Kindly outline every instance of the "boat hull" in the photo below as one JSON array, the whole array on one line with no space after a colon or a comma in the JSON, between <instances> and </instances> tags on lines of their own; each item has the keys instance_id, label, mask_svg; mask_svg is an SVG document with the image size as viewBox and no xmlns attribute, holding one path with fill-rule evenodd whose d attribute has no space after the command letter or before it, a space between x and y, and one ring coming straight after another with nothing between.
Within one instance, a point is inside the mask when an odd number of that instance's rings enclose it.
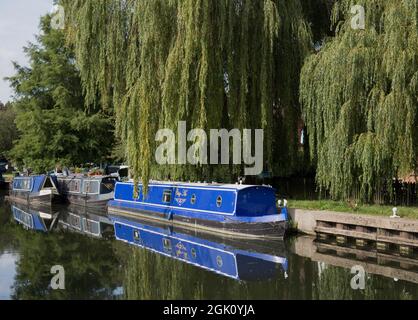
<instances>
[{"instance_id":1,"label":"boat hull","mask_svg":"<svg viewBox=\"0 0 418 320\"><path fill-rule=\"evenodd\" d=\"M113 195L95 196L76 195L72 194L67 194L63 196L63 197L67 203L90 208L101 208L105 209L108 203L113 197Z\"/></svg>"},{"instance_id":2,"label":"boat hull","mask_svg":"<svg viewBox=\"0 0 418 320\"><path fill-rule=\"evenodd\" d=\"M243 222L232 220L225 221L207 220L201 219L197 217L191 217L183 216L178 214L174 215L169 218L164 214L159 212L132 208L128 208L124 207L123 203L116 201L111 201L108 205L108 210L110 214L116 214L128 217L140 218L145 220L154 221L168 225L198 230L202 232L219 235L220 234L227 237L246 239L283 239L287 228L287 221L255 222L256 223Z\"/></svg>"},{"instance_id":3,"label":"boat hull","mask_svg":"<svg viewBox=\"0 0 418 320\"><path fill-rule=\"evenodd\" d=\"M15 202L23 204L29 204L27 203L34 204L43 204L52 203L53 198L54 196L52 192L50 192L44 193L46 192L39 193L23 192L10 190L9 195L9 199Z\"/></svg>"}]
</instances>

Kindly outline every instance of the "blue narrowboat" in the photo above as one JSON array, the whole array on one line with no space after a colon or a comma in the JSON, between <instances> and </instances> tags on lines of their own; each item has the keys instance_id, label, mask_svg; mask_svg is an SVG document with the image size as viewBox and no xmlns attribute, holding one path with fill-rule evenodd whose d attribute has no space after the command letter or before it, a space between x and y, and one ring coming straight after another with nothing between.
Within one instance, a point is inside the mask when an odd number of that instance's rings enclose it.
<instances>
[{"instance_id":1,"label":"blue narrowboat","mask_svg":"<svg viewBox=\"0 0 418 320\"><path fill-rule=\"evenodd\" d=\"M52 201L58 194L56 183L52 177L45 175L39 175L37 176L32 176L16 177L13 179L12 186L9 197L14 201L18 202L33 203L51 203Z\"/></svg>"},{"instance_id":2,"label":"blue narrowboat","mask_svg":"<svg viewBox=\"0 0 418 320\"><path fill-rule=\"evenodd\" d=\"M116 213L164 222L173 225L192 228L211 233L240 238L265 238L280 239L284 236L287 225L287 208L277 209L276 204L275 189L269 186L233 185L194 183L174 183L150 182L148 193L144 196L141 183L138 187L137 198L134 197L134 182L118 182L115 187L115 199L109 202L108 209L110 213Z\"/></svg>"},{"instance_id":3,"label":"blue narrowboat","mask_svg":"<svg viewBox=\"0 0 418 320\"><path fill-rule=\"evenodd\" d=\"M117 240L184 262L215 273L220 275L238 280L248 281L261 280L275 278L279 274L287 275L288 262L286 258L281 255L260 252L250 247L241 247L228 244L225 238L204 238L197 235L199 234L187 234L180 231L174 230L151 224L140 219L132 218L127 218L123 216L110 214L110 218L114 221L115 235Z\"/></svg>"}]
</instances>

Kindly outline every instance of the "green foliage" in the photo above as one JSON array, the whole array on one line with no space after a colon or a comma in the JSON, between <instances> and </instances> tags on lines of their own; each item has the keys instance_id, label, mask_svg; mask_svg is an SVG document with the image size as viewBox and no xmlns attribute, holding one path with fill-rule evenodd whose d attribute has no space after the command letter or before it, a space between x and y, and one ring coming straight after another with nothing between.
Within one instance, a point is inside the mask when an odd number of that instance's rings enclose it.
<instances>
[{"instance_id":1,"label":"green foliage","mask_svg":"<svg viewBox=\"0 0 418 320\"><path fill-rule=\"evenodd\" d=\"M324 40L327 36L334 36L333 31L331 27L331 19L332 9L334 4L337 0L305 0L301 1L304 13L306 17L309 22L312 32L312 36L315 43L319 43Z\"/></svg>"},{"instance_id":2,"label":"green foliage","mask_svg":"<svg viewBox=\"0 0 418 320\"><path fill-rule=\"evenodd\" d=\"M159 128L168 128L176 131L178 121L187 121L189 128L215 129L220 128L263 128L265 132L265 150L266 168L277 174L288 174L300 167L300 157L297 138L297 125L300 115L297 91L301 65L309 49L311 38L300 0L279 1L275 0L252 1L230 0L213 1L209 0L154 0L110 0L100 1L90 0L62 0L67 18L66 28L68 40L74 46L87 104L95 103L99 96L104 106L114 105L117 119L117 131L127 149L127 156L136 179L142 178L146 184L149 178L196 179L220 178L227 180L242 173L242 166L156 166L154 159L155 144L154 137Z\"/></svg>"},{"instance_id":3,"label":"green foliage","mask_svg":"<svg viewBox=\"0 0 418 320\"><path fill-rule=\"evenodd\" d=\"M328 189L334 198L348 198L354 186L360 186L364 200L370 200L375 187L387 180L409 174L417 168L418 134L417 112L418 100L418 4L416 0L363 0L359 1L341 0L334 5L333 17L336 33L335 38L329 40L319 52L311 56L306 62L301 74L300 98L308 130L312 158L317 161L317 182L322 189ZM354 30L351 26L352 15L349 10L355 4L364 5L366 12L366 30Z\"/></svg>"},{"instance_id":4,"label":"green foliage","mask_svg":"<svg viewBox=\"0 0 418 320\"><path fill-rule=\"evenodd\" d=\"M7 102L6 106L0 107L0 159L3 157L7 157L8 152L12 149L14 140L17 139L18 135L17 129L15 123L15 119L16 115L11 104Z\"/></svg>"},{"instance_id":5,"label":"green foliage","mask_svg":"<svg viewBox=\"0 0 418 320\"><path fill-rule=\"evenodd\" d=\"M30 44L25 50L30 60L30 68L21 67L15 63L16 73L13 77L8 78L15 92L15 98L16 124L21 136L10 153L16 164L30 168L37 172L49 170L58 164L69 166L89 162L99 162L105 160L109 153L114 139L112 116L93 104L89 104L86 111L79 75L75 65L73 52L65 46L64 32L50 29L50 16L41 19L41 33L37 38L39 44Z\"/></svg>"},{"instance_id":6,"label":"green foliage","mask_svg":"<svg viewBox=\"0 0 418 320\"><path fill-rule=\"evenodd\" d=\"M347 213L360 214L382 216L387 217L391 215L392 213L393 206L359 204L351 202L340 201L324 200L315 201L301 200L289 200L289 207L314 211L321 210L338 212ZM418 219L418 208L404 207L398 207L398 214L403 218Z\"/></svg>"},{"instance_id":7,"label":"green foliage","mask_svg":"<svg viewBox=\"0 0 418 320\"><path fill-rule=\"evenodd\" d=\"M16 275L13 287L13 299L20 300L31 300L100 299L107 299L112 298L112 293L118 286L120 282L118 274L118 262L112 251L112 243L89 238L82 235L67 233L57 233L43 234L25 230L20 226L16 226L12 229L20 254L20 258L16 266ZM65 290L53 290L50 285L53 275L50 271L53 265L62 265L65 269Z\"/></svg>"}]
</instances>

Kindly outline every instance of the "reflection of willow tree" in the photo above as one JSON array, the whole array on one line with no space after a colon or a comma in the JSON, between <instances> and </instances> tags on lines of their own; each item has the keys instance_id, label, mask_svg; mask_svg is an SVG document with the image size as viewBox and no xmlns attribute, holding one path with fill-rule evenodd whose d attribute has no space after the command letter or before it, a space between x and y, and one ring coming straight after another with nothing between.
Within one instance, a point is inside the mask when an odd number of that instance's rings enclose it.
<instances>
[{"instance_id":1,"label":"reflection of willow tree","mask_svg":"<svg viewBox=\"0 0 418 320\"><path fill-rule=\"evenodd\" d=\"M320 299L329 300L340 299L349 300L353 299L353 294L355 291L351 288L350 283L352 276L349 271L344 269L331 266L329 266L322 271L320 276L317 279L317 284L314 290L313 295L313 299Z\"/></svg>"},{"instance_id":2,"label":"reflection of willow tree","mask_svg":"<svg viewBox=\"0 0 418 320\"><path fill-rule=\"evenodd\" d=\"M330 300L338 299L349 300L355 299L376 300L388 299L399 300L406 300L416 298L418 294L417 288L414 284L402 281L396 282L384 277L370 274L366 274L365 286L365 290L353 290L351 287L351 280L354 275L350 273L350 269L341 268L332 266L328 266L325 270L322 271L321 275L317 280L317 284L313 293L313 299Z\"/></svg>"},{"instance_id":3,"label":"reflection of willow tree","mask_svg":"<svg viewBox=\"0 0 418 320\"><path fill-rule=\"evenodd\" d=\"M212 288L206 286L208 278L213 278L212 275L181 262L142 249L132 248L130 256L127 262L125 274L125 297L128 299L139 299L143 300L154 299L202 299L209 293L204 290L212 291L210 295L214 293ZM232 281L228 281L228 279L217 279L217 284L221 280L223 285L216 286L216 294L221 295L223 290L227 287L232 291L236 286Z\"/></svg>"},{"instance_id":4,"label":"reflection of willow tree","mask_svg":"<svg viewBox=\"0 0 418 320\"><path fill-rule=\"evenodd\" d=\"M259 299L260 297L268 299L287 298L287 289L281 269L277 271L275 276L271 279L263 281L246 282L234 280L176 260L143 249L131 248L127 255L126 268L124 278L125 298L146 300L152 299Z\"/></svg>"},{"instance_id":5,"label":"reflection of willow tree","mask_svg":"<svg viewBox=\"0 0 418 320\"><path fill-rule=\"evenodd\" d=\"M25 231L20 227L14 229L19 245L20 257L17 267L17 274L15 279L13 299L104 299L112 297L112 292L117 286L118 263L113 253L111 242L94 240L84 236L68 233L39 234L39 233ZM53 276L50 271L53 265L62 265L65 269L65 290L52 290L50 283Z\"/></svg>"},{"instance_id":6,"label":"reflection of willow tree","mask_svg":"<svg viewBox=\"0 0 418 320\"><path fill-rule=\"evenodd\" d=\"M253 1L249 0L199 0L170 1L164 0L137 0L131 1L109 0L100 2L93 0L60 0L66 11L68 40L75 48L77 62L88 104L94 102L100 94L103 105L114 104L116 111L118 131L127 146L129 160L136 178L142 177L145 183L150 176L157 178L170 175L174 178L213 177L223 179L231 175L229 168L187 166L153 167L154 137L158 128L176 129L179 120L186 121L191 128L263 128L265 132L266 169L271 169L277 174L285 174L294 171L299 159L296 134L300 110L297 95L300 67L309 49L311 36L303 11L303 1L297 0L280 1L276 0ZM232 174L241 174L242 167L236 166Z\"/></svg>"}]
</instances>

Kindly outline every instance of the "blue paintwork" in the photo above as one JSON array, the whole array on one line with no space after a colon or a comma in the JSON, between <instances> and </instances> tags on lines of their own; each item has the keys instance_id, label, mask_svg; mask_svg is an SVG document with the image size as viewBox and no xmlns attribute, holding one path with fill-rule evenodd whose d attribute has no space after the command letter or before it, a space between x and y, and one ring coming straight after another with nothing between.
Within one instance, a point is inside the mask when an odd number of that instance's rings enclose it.
<instances>
[{"instance_id":1,"label":"blue paintwork","mask_svg":"<svg viewBox=\"0 0 418 320\"><path fill-rule=\"evenodd\" d=\"M42 218L40 217L39 212L33 210L27 209L29 210L23 210L15 206L12 206L11 208L13 215L15 221L29 229L32 230L43 232L47 232L47 229L45 224Z\"/></svg>"},{"instance_id":2,"label":"blue paintwork","mask_svg":"<svg viewBox=\"0 0 418 320\"><path fill-rule=\"evenodd\" d=\"M13 179L12 190L15 191L21 191L25 192L36 193L40 192L47 176L45 175L38 175L40 176L20 177L16 177ZM30 186L29 190L21 190L22 184L26 179L30 179Z\"/></svg>"},{"instance_id":3,"label":"blue paintwork","mask_svg":"<svg viewBox=\"0 0 418 320\"><path fill-rule=\"evenodd\" d=\"M224 244L184 234L153 226L142 224L141 222L114 215L109 215L114 223L116 239L132 245L140 247L171 258L185 262L230 278L245 280L251 280L263 278L270 278L275 276L277 269L278 263L284 272L287 272L288 263L286 258L276 256L238 249Z\"/></svg>"},{"instance_id":4,"label":"blue paintwork","mask_svg":"<svg viewBox=\"0 0 418 320\"><path fill-rule=\"evenodd\" d=\"M134 199L134 183L117 183L115 189L115 199L109 202L109 207L122 208L128 210L135 210L153 212L164 214L168 220L177 215L185 217L222 222L239 222L250 223L287 221L287 216L285 212L280 213L276 207L275 194L275 189L266 186L216 185L188 184L161 184L151 183L149 187L149 192L145 199L142 193L142 185L139 185L139 199ZM163 195L165 191L171 194L171 203L163 203ZM218 197L222 197L222 202L221 206L217 206L217 201ZM196 196L196 203L192 203L192 196Z\"/></svg>"}]
</instances>

